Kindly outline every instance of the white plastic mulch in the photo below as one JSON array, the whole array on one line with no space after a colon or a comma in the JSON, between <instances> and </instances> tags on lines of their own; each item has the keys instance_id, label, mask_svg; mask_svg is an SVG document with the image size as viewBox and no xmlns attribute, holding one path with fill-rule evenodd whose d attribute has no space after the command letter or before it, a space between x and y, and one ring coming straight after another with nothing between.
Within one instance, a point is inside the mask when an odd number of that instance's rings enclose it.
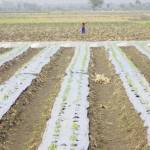
<instances>
[{"instance_id":1,"label":"white plastic mulch","mask_svg":"<svg viewBox=\"0 0 150 150\"><path fill-rule=\"evenodd\" d=\"M112 41L96 42L70 42L72 41L65 42L50 42L16 43L0 43L0 47L11 47L17 45L13 50L2 55L0 55L0 65L14 58L22 53L27 50L30 46L33 48L38 48L47 47L34 57L24 66L16 72L14 76L0 86L0 120L3 116L10 108L15 102L20 95L27 87L31 85L33 79L35 79L40 72L43 66L50 61L50 57L54 55L60 46L65 47L76 47L75 54L69 66L66 71L66 75L62 83L60 91L55 101L51 115L51 118L48 120L41 144L39 146L38 150L87 150L89 146L89 121L87 115L87 109L89 106L87 99L89 93L88 80L88 67L90 60L90 47L100 47L105 46L109 54L109 58L115 68L116 72L120 77L122 81L130 101L134 106L137 112L141 113L141 117L145 122L145 124L148 128L148 139L150 145L150 85L148 82L132 62L127 57L123 51L118 46L135 46L139 51L145 55L150 58L150 41L118 41L110 42Z\"/></svg>"},{"instance_id":2,"label":"white plastic mulch","mask_svg":"<svg viewBox=\"0 0 150 150\"><path fill-rule=\"evenodd\" d=\"M117 44L115 45L119 47L124 46L133 46L140 52L146 56L150 59L150 41L126 41L122 42L124 41L121 42L117 41L119 42L115 41L117 42L110 42L110 44ZM106 43L105 45L107 45Z\"/></svg>"},{"instance_id":3,"label":"white plastic mulch","mask_svg":"<svg viewBox=\"0 0 150 150\"><path fill-rule=\"evenodd\" d=\"M14 59L16 57L20 55L26 51L28 50L29 46L29 44L23 44L16 47L12 47L14 48L12 50L1 55L0 56L0 66L9 61ZM12 45L8 44L10 45L6 44L0 44L0 47L9 48L7 47L12 48L10 46Z\"/></svg>"},{"instance_id":4,"label":"white plastic mulch","mask_svg":"<svg viewBox=\"0 0 150 150\"><path fill-rule=\"evenodd\" d=\"M148 128L148 135L149 145L150 143L150 86L149 84L144 77L136 67L127 57L123 51L114 44L110 44L109 46L106 46L107 51L108 49L110 60L114 66L117 73L120 77L122 81L126 91L129 98L129 99L134 106L137 112L138 112L141 114L141 118L144 120L146 128L147 126Z\"/></svg>"},{"instance_id":5,"label":"white plastic mulch","mask_svg":"<svg viewBox=\"0 0 150 150\"><path fill-rule=\"evenodd\" d=\"M87 109L89 106L87 99L87 97L89 92L88 83L89 85L88 78L88 67L90 59L90 51L88 45L84 44L78 44L77 46L76 44L76 49L75 54L71 62L71 63L66 71L66 75L63 82L62 81L61 89L57 97L52 111L50 120L47 123L47 124L42 141L38 149L41 150L69 150L73 149L80 150L87 150L89 145L89 121L87 115Z\"/></svg>"},{"instance_id":6,"label":"white plastic mulch","mask_svg":"<svg viewBox=\"0 0 150 150\"><path fill-rule=\"evenodd\" d=\"M134 46L138 49L136 50L139 50L142 54L146 55L150 60L150 46L149 48L148 44L141 42L135 42Z\"/></svg>"},{"instance_id":7,"label":"white plastic mulch","mask_svg":"<svg viewBox=\"0 0 150 150\"><path fill-rule=\"evenodd\" d=\"M8 80L7 80L4 84L0 85L0 120L3 116L10 108L15 102L20 95L27 87L31 85L33 79L35 79L39 73L40 73L43 66L47 64L50 60L50 57L54 55L57 52L58 48L56 45L51 45L51 46L44 49L39 53L35 56L26 64L20 69Z\"/></svg>"}]
</instances>

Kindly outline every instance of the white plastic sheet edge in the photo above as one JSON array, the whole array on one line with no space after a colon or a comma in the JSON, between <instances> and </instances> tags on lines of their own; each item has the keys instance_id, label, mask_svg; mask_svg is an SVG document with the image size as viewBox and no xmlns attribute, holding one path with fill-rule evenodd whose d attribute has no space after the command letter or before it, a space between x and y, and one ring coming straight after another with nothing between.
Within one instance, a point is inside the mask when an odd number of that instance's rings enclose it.
<instances>
[{"instance_id":1,"label":"white plastic sheet edge","mask_svg":"<svg viewBox=\"0 0 150 150\"><path fill-rule=\"evenodd\" d=\"M148 139L148 144L150 144L150 112L145 109L150 109L150 97L149 92L150 94L150 88L149 84L144 77L140 72L133 64L129 64L129 61L123 52L121 52L119 48L113 45L110 46L106 45L105 46L108 51L109 55L109 60L111 61L115 68L116 72L120 77L122 81L126 91L129 98L129 99L138 113L141 113L140 117L141 115L142 120L144 120L146 128L147 127L148 127L147 131ZM132 85L132 87L134 83L136 87L137 85L138 90L136 91L132 91L136 89L134 89L129 85L129 81L127 79L127 74L128 74L133 83ZM113 56L112 51L116 51L117 52L117 56L116 54L118 60ZM120 62L123 66L124 70L123 70L119 65ZM139 99L141 98L142 100L140 101ZM138 94L138 98L137 95L134 94ZM119 63L118 62L119 59ZM146 88L146 92L145 90Z\"/></svg>"},{"instance_id":2,"label":"white plastic sheet edge","mask_svg":"<svg viewBox=\"0 0 150 150\"><path fill-rule=\"evenodd\" d=\"M138 50L143 54L149 58L150 60L150 47L148 47L145 43L141 42L135 42L134 45L137 49Z\"/></svg>"},{"instance_id":3,"label":"white plastic sheet edge","mask_svg":"<svg viewBox=\"0 0 150 150\"><path fill-rule=\"evenodd\" d=\"M50 45L50 47L48 47L43 50L35 56L26 64L20 69L16 72L14 76L13 76L7 81L4 84L0 85L0 120L3 116L10 108L15 102L20 95L27 87L31 85L33 79L35 79L38 73L39 74L41 71L43 66L47 64L50 60L50 56L51 57L57 52L58 48L56 45Z\"/></svg>"},{"instance_id":4,"label":"white plastic sheet edge","mask_svg":"<svg viewBox=\"0 0 150 150\"><path fill-rule=\"evenodd\" d=\"M88 82L88 67L90 59L90 51L87 45L85 44L82 45L78 44L76 49L75 54L69 66L66 71L66 75L63 82L62 81L61 89L55 101L52 111L50 120L48 120L45 131L43 137L42 142L39 147L38 150L53 150L57 149L61 150L62 149L66 150L75 149L82 149L86 150L88 149L89 141L89 136L88 138L89 130L89 120L87 117L87 109L89 106L87 99L88 93L89 93Z\"/></svg>"},{"instance_id":5,"label":"white plastic sheet edge","mask_svg":"<svg viewBox=\"0 0 150 150\"><path fill-rule=\"evenodd\" d=\"M0 56L0 66L9 61L14 59L16 57L20 55L26 51L28 50L29 46L28 44L25 44L21 45L18 47L13 48L12 50L1 55Z\"/></svg>"}]
</instances>

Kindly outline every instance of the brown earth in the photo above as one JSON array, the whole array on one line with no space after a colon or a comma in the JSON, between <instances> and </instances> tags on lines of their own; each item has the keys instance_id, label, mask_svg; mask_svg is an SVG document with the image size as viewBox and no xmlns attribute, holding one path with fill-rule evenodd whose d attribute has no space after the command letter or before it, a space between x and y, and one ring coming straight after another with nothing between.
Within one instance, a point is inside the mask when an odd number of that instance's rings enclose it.
<instances>
[{"instance_id":1,"label":"brown earth","mask_svg":"<svg viewBox=\"0 0 150 150\"><path fill-rule=\"evenodd\" d=\"M105 22L101 22L97 23L88 23L87 26L87 34L83 35L80 34L80 28L81 24L79 23L42 23L32 24L34 23L26 24L0 24L0 41L62 41L71 40L75 41L79 40L86 41L96 41L117 40L149 40L150 38L150 29L149 25L141 24L143 23L129 22L109 22L103 23Z\"/></svg>"},{"instance_id":2,"label":"brown earth","mask_svg":"<svg viewBox=\"0 0 150 150\"><path fill-rule=\"evenodd\" d=\"M41 141L43 131L44 132L46 124L47 119L49 119L53 104L58 93L60 88L61 82L65 74L65 70L69 64L73 55L73 51L72 47L67 49L60 50L53 58L52 57L50 63L45 66L42 70L42 71L38 76L32 83L32 85L23 92L17 100L16 103L11 109L4 117L1 121L0 126L0 149L3 150L35 150L40 143Z\"/></svg>"},{"instance_id":3,"label":"brown earth","mask_svg":"<svg viewBox=\"0 0 150 150\"><path fill-rule=\"evenodd\" d=\"M27 63L33 56L40 52L41 49L37 49L29 48L28 50L21 55L16 57L16 58L8 62L7 62L1 66L0 67L0 83L1 83L9 79L22 65L23 67L23 64Z\"/></svg>"},{"instance_id":4,"label":"brown earth","mask_svg":"<svg viewBox=\"0 0 150 150\"><path fill-rule=\"evenodd\" d=\"M11 51L9 50L13 50L10 48L0 48L0 55L4 54L5 53Z\"/></svg>"},{"instance_id":5,"label":"brown earth","mask_svg":"<svg viewBox=\"0 0 150 150\"><path fill-rule=\"evenodd\" d=\"M92 62L89 69L90 77L90 93L89 98L90 106L89 110L90 126L90 150L144 150L148 150L147 141L147 135L146 130L143 126L144 124L141 120L139 115L137 114L129 100L123 87L120 78L116 74L114 68L110 62L108 61L108 57L105 52L103 48L93 49L92 58ZM99 74L103 74L107 77L111 79L111 83L106 85L100 84L95 83L94 79L95 73Z\"/></svg>"},{"instance_id":6,"label":"brown earth","mask_svg":"<svg viewBox=\"0 0 150 150\"><path fill-rule=\"evenodd\" d=\"M136 47L131 46L129 47L121 47L121 49L123 49L127 56L136 66L145 77L148 82L150 83L150 59L146 56L144 55L135 48Z\"/></svg>"}]
</instances>

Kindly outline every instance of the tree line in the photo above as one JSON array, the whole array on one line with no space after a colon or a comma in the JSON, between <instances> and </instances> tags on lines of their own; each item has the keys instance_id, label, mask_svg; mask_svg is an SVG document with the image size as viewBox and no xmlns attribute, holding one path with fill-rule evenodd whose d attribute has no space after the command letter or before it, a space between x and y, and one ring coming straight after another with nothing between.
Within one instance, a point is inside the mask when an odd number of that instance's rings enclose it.
<instances>
[{"instance_id":1,"label":"tree line","mask_svg":"<svg viewBox=\"0 0 150 150\"><path fill-rule=\"evenodd\" d=\"M85 7L84 8L88 9L99 10L150 10L150 2L144 3L140 0L135 0L132 2L128 3L124 3L117 5L113 3L106 3L105 0L89 0L90 7ZM57 8L52 7L52 4L50 3L47 5L42 5L37 3L29 2L24 2L18 1L18 2L6 0L2 0L1 4L0 5L0 11L44 11L57 10L58 8L56 7ZM64 9L67 9L76 9L76 7L68 7ZM59 7L59 10L64 10L63 5L61 8ZM82 6L83 5L79 6L79 9L81 9L83 8Z\"/></svg>"},{"instance_id":2,"label":"tree line","mask_svg":"<svg viewBox=\"0 0 150 150\"><path fill-rule=\"evenodd\" d=\"M105 3L105 1L103 0L90 0L91 4L92 4L92 8L95 9L110 10L150 10L150 2L143 2L140 0L136 0L132 2L126 3L122 3L118 5L117 4L109 3Z\"/></svg>"}]
</instances>

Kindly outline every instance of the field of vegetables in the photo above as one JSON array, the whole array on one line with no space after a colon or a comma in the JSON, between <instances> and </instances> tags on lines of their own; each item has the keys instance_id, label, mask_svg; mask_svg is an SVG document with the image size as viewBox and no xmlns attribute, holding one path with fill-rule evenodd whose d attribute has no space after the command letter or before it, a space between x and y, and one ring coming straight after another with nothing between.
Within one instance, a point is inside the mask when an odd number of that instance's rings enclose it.
<instances>
[{"instance_id":1,"label":"field of vegetables","mask_svg":"<svg viewBox=\"0 0 150 150\"><path fill-rule=\"evenodd\" d=\"M150 40L150 12L144 12L61 12L39 13L0 13L0 150L88 150L149 150L150 140ZM82 22L86 22L87 31L85 35L81 35L80 28Z\"/></svg>"},{"instance_id":2,"label":"field of vegetables","mask_svg":"<svg viewBox=\"0 0 150 150\"><path fill-rule=\"evenodd\" d=\"M117 150L148 150L150 142L150 64L150 41L127 41L81 42L60 42L1 42L0 45L0 120L0 149L5 150L36 150L53 150L57 149L76 150L87 150L88 148L92 150L106 149Z\"/></svg>"}]
</instances>

